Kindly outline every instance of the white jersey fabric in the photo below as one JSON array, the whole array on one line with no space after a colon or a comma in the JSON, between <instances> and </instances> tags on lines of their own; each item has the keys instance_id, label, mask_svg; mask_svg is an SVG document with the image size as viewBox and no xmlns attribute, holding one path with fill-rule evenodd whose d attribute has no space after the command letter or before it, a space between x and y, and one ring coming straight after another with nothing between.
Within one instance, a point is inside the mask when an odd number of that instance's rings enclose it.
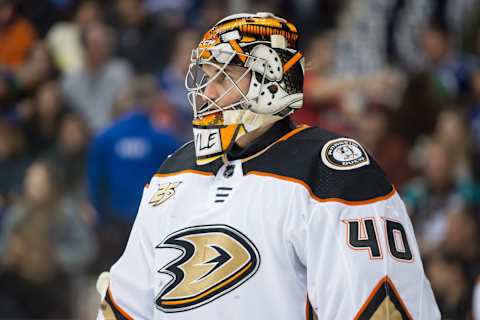
<instances>
[{"instance_id":1,"label":"white jersey fabric","mask_svg":"<svg viewBox=\"0 0 480 320\"><path fill-rule=\"evenodd\" d=\"M353 140L339 137L317 128L287 128L286 121L274 126L255 154L225 163L220 160L212 166L196 166L193 146L189 143L170 157L144 190L143 199L124 254L110 270L110 285L97 319L213 320L218 319L240 320L361 319L406 319L431 320L441 318L428 280L425 276L412 226L402 201L392 186L387 183L381 171L360 145Z\"/></svg>"},{"instance_id":2,"label":"white jersey fabric","mask_svg":"<svg viewBox=\"0 0 480 320\"><path fill-rule=\"evenodd\" d=\"M476 284L474 288L473 301L473 319L476 320L480 320L480 275L477 279Z\"/></svg>"}]
</instances>

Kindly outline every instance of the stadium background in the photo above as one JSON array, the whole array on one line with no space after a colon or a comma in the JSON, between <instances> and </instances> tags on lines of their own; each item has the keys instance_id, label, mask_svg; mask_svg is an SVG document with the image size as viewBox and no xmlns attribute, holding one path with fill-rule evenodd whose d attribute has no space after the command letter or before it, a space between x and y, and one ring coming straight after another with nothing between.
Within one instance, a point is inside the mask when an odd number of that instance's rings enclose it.
<instances>
[{"instance_id":1,"label":"stadium background","mask_svg":"<svg viewBox=\"0 0 480 320\"><path fill-rule=\"evenodd\" d=\"M0 0L0 319L93 319L99 302L94 286L97 275L108 268L121 254L135 215L143 186L169 153L190 138L192 113L185 96L183 81L191 50L205 30L225 15L245 11L270 11L294 21L305 35L302 42L307 61L304 108L295 114L296 121L326 128L355 138L361 142L382 166L404 200L415 227L426 270L445 319L472 319L472 295L480 270L479 222L480 209L480 0L264 0L119 0L85 1L63 0Z\"/></svg>"}]
</instances>

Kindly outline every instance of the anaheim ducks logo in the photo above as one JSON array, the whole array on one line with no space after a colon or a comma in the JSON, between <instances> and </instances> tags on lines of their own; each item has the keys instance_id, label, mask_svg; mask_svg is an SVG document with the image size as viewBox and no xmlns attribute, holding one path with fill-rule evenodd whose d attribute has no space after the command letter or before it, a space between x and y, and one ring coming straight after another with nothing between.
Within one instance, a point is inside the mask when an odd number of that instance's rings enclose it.
<instances>
[{"instance_id":1,"label":"anaheim ducks logo","mask_svg":"<svg viewBox=\"0 0 480 320\"><path fill-rule=\"evenodd\" d=\"M203 305L216 299L238 287L255 274L260 264L260 256L255 246L244 234L227 225L208 225L185 228L170 235L155 248L174 248L182 251L182 255L158 271L174 277L157 296L156 301L157 308L165 312L177 312L189 310Z\"/></svg>"},{"instance_id":2,"label":"anaheim ducks logo","mask_svg":"<svg viewBox=\"0 0 480 320\"><path fill-rule=\"evenodd\" d=\"M149 202L152 206L157 206L169 199L174 195L175 195L176 189L181 183L182 182L170 182L168 183L160 184L157 191L156 191L152 197Z\"/></svg>"}]
</instances>

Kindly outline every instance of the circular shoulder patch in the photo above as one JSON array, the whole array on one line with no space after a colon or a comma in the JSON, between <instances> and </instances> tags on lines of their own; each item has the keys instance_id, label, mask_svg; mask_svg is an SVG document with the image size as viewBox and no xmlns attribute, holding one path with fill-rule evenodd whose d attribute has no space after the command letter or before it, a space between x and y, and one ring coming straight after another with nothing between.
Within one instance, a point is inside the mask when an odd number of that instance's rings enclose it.
<instances>
[{"instance_id":1,"label":"circular shoulder patch","mask_svg":"<svg viewBox=\"0 0 480 320\"><path fill-rule=\"evenodd\" d=\"M349 170L361 167L369 164L370 162L367 154L364 149L359 143L352 139L346 138L338 138L327 142L323 147L321 151L321 158L324 164L330 168L337 170Z\"/></svg>"}]
</instances>

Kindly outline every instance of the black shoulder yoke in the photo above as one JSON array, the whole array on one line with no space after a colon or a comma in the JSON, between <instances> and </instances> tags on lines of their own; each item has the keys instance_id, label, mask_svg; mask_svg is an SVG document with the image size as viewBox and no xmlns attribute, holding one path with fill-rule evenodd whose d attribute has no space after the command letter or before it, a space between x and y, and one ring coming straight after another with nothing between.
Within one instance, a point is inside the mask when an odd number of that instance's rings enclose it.
<instances>
[{"instance_id":1,"label":"black shoulder yoke","mask_svg":"<svg viewBox=\"0 0 480 320\"><path fill-rule=\"evenodd\" d=\"M177 150L165 160L157 172L159 174L168 174L177 172L185 170L194 170L199 171L210 172L211 168L209 165L199 166L196 163L195 148L193 140L188 142L181 147Z\"/></svg>"},{"instance_id":2,"label":"black shoulder yoke","mask_svg":"<svg viewBox=\"0 0 480 320\"><path fill-rule=\"evenodd\" d=\"M387 179L383 171L374 160L363 148L360 144L351 139L343 137L319 128L312 127L299 132L288 139L276 144L265 153L244 163L243 169L245 174L252 171L258 171L295 179L302 181L310 188L315 196L322 199L335 198L348 201L366 201L387 195L393 191L393 187ZM324 156L322 161L322 152Z\"/></svg>"},{"instance_id":3,"label":"black shoulder yoke","mask_svg":"<svg viewBox=\"0 0 480 320\"><path fill-rule=\"evenodd\" d=\"M321 199L329 199L333 198L348 201L365 201L386 196L393 191L393 187L387 179L383 171L375 161L363 148L359 143L353 140L316 127L311 127L300 131L286 139L281 139L275 143L264 152L247 160L243 164L244 175L254 171L299 180L310 188L314 196ZM161 174L175 173L184 170L192 170L216 173L222 164L222 160L218 159L210 164L200 166L196 164L195 149L193 140L180 148L165 161L157 172Z\"/></svg>"}]
</instances>

